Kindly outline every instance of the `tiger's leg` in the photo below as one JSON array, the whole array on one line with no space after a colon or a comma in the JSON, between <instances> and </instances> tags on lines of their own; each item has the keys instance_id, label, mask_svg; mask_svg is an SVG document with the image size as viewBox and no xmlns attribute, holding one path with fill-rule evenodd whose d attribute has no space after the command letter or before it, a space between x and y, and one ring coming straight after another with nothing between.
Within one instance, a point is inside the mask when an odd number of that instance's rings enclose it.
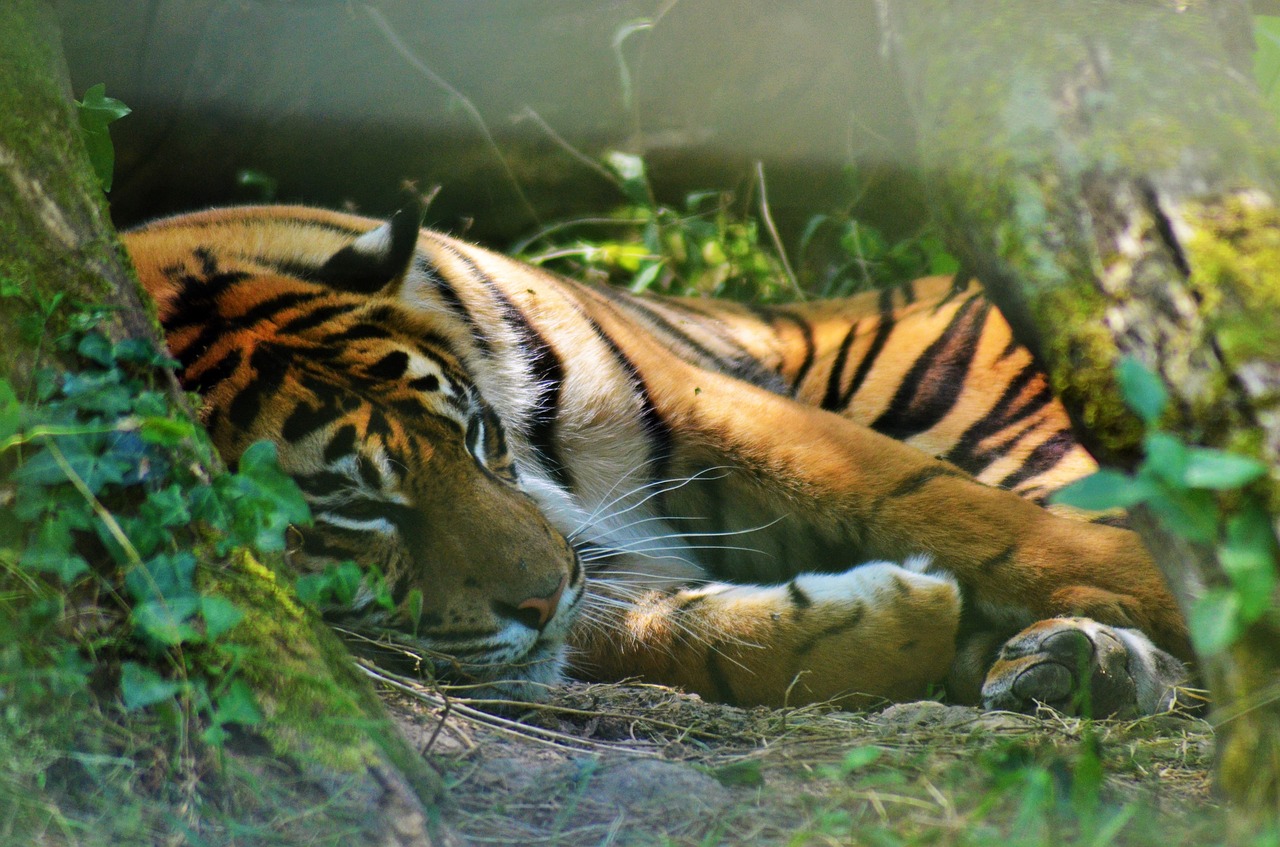
<instances>
[{"instance_id":1,"label":"tiger's leg","mask_svg":"<svg viewBox=\"0 0 1280 847\"><path fill-rule=\"evenodd\" d=\"M850 707L921 698L942 682L951 663L959 620L959 589L949 577L925 574L924 560L909 560L905 566L873 562L836 574L802 574L781 586L715 584L648 592L633 597L611 597L602 585L571 636L575 676L602 679L634 678L678 687L729 704L779 706L831 701Z\"/></svg>"},{"instance_id":2,"label":"tiger's leg","mask_svg":"<svg viewBox=\"0 0 1280 847\"><path fill-rule=\"evenodd\" d=\"M1067 714L1128 717L1167 711L1179 702L1179 693L1188 681L1187 669L1179 660L1158 648L1138 630L1107 626L1086 618L1057 618L1036 622L999 646L992 663L989 649L976 638L962 645L948 681L948 690L973 692L980 685L980 695L966 698L989 709L1029 712L1043 704Z\"/></svg>"},{"instance_id":3,"label":"tiger's leg","mask_svg":"<svg viewBox=\"0 0 1280 847\"><path fill-rule=\"evenodd\" d=\"M698 481L672 493L663 505L669 515L707 515L722 530L745 530L777 521L769 531L752 534L752 544L786 572L762 577L739 569L731 554L708 559L708 572L733 580L764 582L868 559L899 561L913 555L929 556L935 569L953 576L961 589L966 619L1004 638L1037 621L1066 616L1089 618L1107 626L1141 631L1162 649L1184 659L1191 655L1185 622L1138 536L1128 531L1059 517L1009 492L981 485L953 466L834 415L755 388L731 377L673 364L666 359L664 380L649 383L654 405L673 433L668 472L673 476L691 475L708 466L734 469L717 480ZM645 351L632 347L628 352L641 360Z\"/></svg>"}]
</instances>

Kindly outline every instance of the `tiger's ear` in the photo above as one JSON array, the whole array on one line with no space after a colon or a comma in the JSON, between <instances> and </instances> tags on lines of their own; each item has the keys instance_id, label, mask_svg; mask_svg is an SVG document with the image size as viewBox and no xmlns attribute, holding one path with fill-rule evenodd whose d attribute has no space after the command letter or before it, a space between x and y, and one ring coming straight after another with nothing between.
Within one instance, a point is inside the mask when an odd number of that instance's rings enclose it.
<instances>
[{"instance_id":1,"label":"tiger's ear","mask_svg":"<svg viewBox=\"0 0 1280 847\"><path fill-rule=\"evenodd\" d=\"M423 213L422 207L413 206L401 209L386 223L360 236L331 256L315 273L315 280L333 288L354 293L394 295L403 281L413 261Z\"/></svg>"}]
</instances>

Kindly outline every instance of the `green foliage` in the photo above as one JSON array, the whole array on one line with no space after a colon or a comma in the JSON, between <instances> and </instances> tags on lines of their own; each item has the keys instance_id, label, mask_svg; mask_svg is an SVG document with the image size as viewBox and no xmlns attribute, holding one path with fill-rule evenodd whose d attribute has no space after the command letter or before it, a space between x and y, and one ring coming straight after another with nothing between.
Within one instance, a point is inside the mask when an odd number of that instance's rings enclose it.
<instances>
[{"instance_id":1,"label":"green foliage","mask_svg":"<svg viewBox=\"0 0 1280 847\"><path fill-rule=\"evenodd\" d=\"M813 296L834 297L904 282L924 275L954 273L958 263L946 253L938 237L930 233L892 243L881 232L841 212L814 216L801 234L799 246L800 267L813 270L806 279L796 280L762 203L759 220L737 206L731 193L712 191L691 192L678 210L655 200L642 158L614 151L604 157L605 165L627 202L607 217L575 220L547 227L512 248L521 259L577 277L595 277L640 293L648 291L667 295L723 297L748 302L781 302Z\"/></svg>"},{"instance_id":2,"label":"green foliage","mask_svg":"<svg viewBox=\"0 0 1280 847\"><path fill-rule=\"evenodd\" d=\"M109 192L112 186L115 158L114 150L108 128L110 124L131 113L131 109L119 100L105 96L105 84L99 83L86 91L82 100L77 102L79 121L86 150L95 173L103 190Z\"/></svg>"},{"instance_id":3,"label":"green foliage","mask_svg":"<svg viewBox=\"0 0 1280 847\"><path fill-rule=\"evenodd\" d=\"M1054 496L1053 501L1089 510L1126 508L1145 503L1166 529L1192 542L1213 547L1229 584L1210 588L1191 611L1189 624L1197 650L1209 654L1220 652L1235 642L1247 626L1268 614L1280 578L1277 573L1280 552L1261 498L1247 487L1268 473L1265 465L1249 457L1225 451L1188 445L1175 435L1156 428L1169 399L1158 377L1132 358L1125 357L1117 371L1123 399L1148 427L1143 442L1145 457L1133 475L1107 468L1064 488Z\"/></svg>"},{"instance_id":4,"label":"green foliage","mask_svg":"<svg viewBox=\"0 0 1280 847\"><path fill-rule=\"evenodd\" d=\"M204 740L220 744L227 723L253 723L261 718L248 687L234 675L237 653L226 637L244 615L230 600L201 588L194 545L211 537L213 554L224 554L244 545L265 553L282 550L288 524L308 522L310 515L298 489L277 465L274 444L255 444L244 453L238 473L208 478L203 469L214 465L210 445L194 424L175 410L152 382L157 371L177 364L137 339L113 343L95 329L61 341L82 363L76 371L38 370L29 396L20 399L10 383L0 379L0 515L0 575L9 599L0 616L0 638L7 647L0 661L0 685L30 704L73 690L84 691L90 680L117 679L124 709L160 707L205 717ZM85 613L96 617L94 627L75 623ZM188 530L195 523L210 530L200 537Z\"/></svg>"}]
</instances>

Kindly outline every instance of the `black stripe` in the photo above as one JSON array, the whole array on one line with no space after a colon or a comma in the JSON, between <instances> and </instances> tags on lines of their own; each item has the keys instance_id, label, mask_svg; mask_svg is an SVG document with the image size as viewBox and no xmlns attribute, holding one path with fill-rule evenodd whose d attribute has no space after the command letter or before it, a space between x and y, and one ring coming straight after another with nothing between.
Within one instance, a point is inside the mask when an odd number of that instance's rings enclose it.
<instances>
[{"instance_id":1,"label":"black stripe","mask_svg":"<svg viewBox=\"0 0 1280 847\"><path fill-rule=\"evenodd\" d=\"M323 337L322 343L330 344L370 339L379 340L385 340L393 337L393 333L385 327L374 323L360 322L339 331L331 333Z\"/></svg>"},{"instance_id":2,"label":"black stripe","mask_svg":"<svg viewBox=\"0 0 1280 847\"><path fill-rule=\"evenodd\" d=\"M396 350L385 355L375 362L365 368L366 375L374 379L388 381L397 380L403 376L407 370L410 362L408 354L400 350Z\"/></svg>"},{"instance_id":3,"label":"black stripe","mask_svg":"<svg viewBox=\"0 0 1280 847\"><path fill-rule=\"evenodd\" d=\"M851 381L836 401L829 408L836 411L844 410L862 385L886 344L896 324L896 319L893 312L892 290L881 291L878 300L879 320L872 342L860 362ZM851 329L851 333L857 328L856 324Z\"/></svg>"},{"instance_id":4,"label":"black stripe","mask_svg":"<svg viewBox=\"0 0 1280 847\"><path fill-rule=\"evenodd\" d=\"M263 398L275 393L283 382L288 371L287 359L278 354L276 345L262 344L250 356L249 365L256 373L233 400L228 409L228 420L234 425L243 430L248 430L260 412Z\"/></svg>"},{"instance_id":5,"label":"black stripe","mask_svg":"<svg viewBox=\"0 0 1280 847\"><path fill-rule=\"evenodd\" d=\"M238 348L233 348L214 364L209 366L203 370L198 378L192 380L185 378L185 372L191 366L184 360L184 369L182 383L186 390L203 394L233 375L242 360L242 351ZM187 347L185 352L191 352L193 347Z\"/></svg>"},{"instance_id":6,"label":"black stripe","mask_svg":"<svg viewBox=\"0 0 1280 847\"><path fill-rule=\"evenodd\" d=\"M1024 402L1018 403L1021 396L1031 382L1041 374L1035 363L1029 363L1007 384L999 399L989 412L969 427L947 453L945 458L972 473L977 473L995 458L1002 454L1004 448L982 450L981 445L990 438L1042 409L1052 401L1052 393L1048 386L1044 386Z\"/></svg>"},{"instance_id":7,"label":"black stripe","mask_svg":"<svg viewBox=\"0 0 1280 847\"><path fill-rule=\"evenodd\" d=\"M781 309L774 310L762 308L761 313L776 321L790 322L799 332L802 338L804 349L804 357L789 387L788 395L794 397L814 363L816 350L811 326L809 322L796 315Z\"/></svg>"},{"instance_id":8,"label":"black stripe","mask_svg":"<svg viewBox=\"0 0 1280 847\"><path fill-rule=\"evenodd\" d=\"M981 562L979 566L980 570L989 576L993 574L996 570L1001 570L1014 561L1017 548L1016 545L1010 545L994 555Z\"/></svg>"},{"instance_id":9,"label":"black stripe","mask_svg":"<svg viewBox=\"0 0 1280 847\"><path fill-rule=\"evenodd\" d=\"M662 468L671 455L673 436L670 427L657 410L648 387L636 366L615 342L593 318L583 315L596 335L609 349L620 368L625 372L641 402L641 425L650 442L649 463L651 478L662 477Z\"/></svg>"},{"instance_id":10,"label":"black stripe","mask_svg":"<svg viewBox=\"0 0 1280 847\"><path fill-rule=\"evenodd\" d=\"M283 333L300 333L313 328L345 314L356 308L354 304L342 304L340 305L322 305L314 308L308 312L293 319L280 326L279 331Z\"/></svg>"},{"instance_id":11,"label":"black stripe","mask_svg":"<svg viewBox=\"0 0 1280 847\"><path fill-rule=\"evenodd\" d=\"M793 605L798 611L802 611L811 607L813 603L812 599L799 587L794 579L786 583L786 589Z\"/></svg>"},{"instance_id":12,"label":"black stripe","mask_svg":"<svg viewBox=\"0 0 1280 847\"><path fill-rule=\"evenodd\" d=\"M492 355L493 345L481 326L462 301L455 287L425 256L419 253L414 260L414 269L425 277L429 284L434 288L451 312L465 323L478 350L485 356ZM474 263L459 251L444 243L432 240L432 244L454 256L474 273L479 273Z\"/></svg>"},{"instance_id":13,"label":"black stripe","mask_svg":"<svg viewBox=\"0 0 1280 847\"><path fill-rule=\"evenodd\" d=\"M353 424L346 424L338 429L325 447L323 455L326 463L332 463L350 454L355 451L356 429Z\"/></svg>"},{"instance_id":14,"label":"black stripe","mask_svg":"<svg viewBox=\"0 0 1280 847\"><path fill-rule=\"evenodd\" d=\"M1052 469L1077 443L1069 430L1060 430L1036 447L1023 462L1019 468L999 481L997 485L1003 488L1012 488L1024 481Z\"/></svg>"},{"instance_id":15,"label":"black stripe","mask_svg":"<svg viewBox=\"0 0 1280 847\"><path fill-rule=\"evenodd\" d=\"M293 443L336 420L343 414L333 402L323 402L318 407L307 403L300 403L288 416L282 426L281 435L286 442Z\"/></svg>"},{"instance_id":16,"label":"black stripe","mask_svg":"<svg viewBox=\"0 0 1280 847\"><path fill-rule=\"evenodd\" d=\"M556 422L565 375L563 363L549 342L532 326L523 313L488 275L481 270L468 255L446 244L440 244L441 248L449 251L486 289L499 306L504 320L517 336L538 392L526 428L530 445L534 450L540 465L550 474L558 485L567 490L573 490L574 482L568 464L561 455L556 433ZM481 348L486 353L492 352L491 346L467 313L470 325L476 329L474 333L482 343Z\"/></svg>"},{"instance_id":17,"label":"black stripe","mask_svg":"<svg viewBox=\"0 0 1280 847\"><path fill-rule=\"evenodd\" d=\"M828 377L827 388L819 407L828 410L837 410L840 406L840 382L859 323L855 321L850 327L842 341Z\"/></svg>"},{"instance_id":18,"label":"black stripe","mask_svg":"<svg viewBox=\"0 0 1280 847\"><path fill-rule=\"evenodd\" d=\"M903 379L888 407L870 426L874 429L898 440L905 440L936 425L953 407L965 386L967 374L974 358L990 307L986 301L974 296L959 308L945 330L916 360Z\"/></svg>"},{"instance_id":19,"label":"black stripe","mask_svg":"<svg viewBox=\"0 0 1280 847\"><path fill-rule=\"evenodd\" d=\"M902 481L890 492L884 497L891 498L903 497L914 493L936 478L943 477L959 477L966 478L965 474L940 462L925 468Z\"/></svg>"},{"instance_id":20,"label":"black stripe","mask_svg":"<svg viewBox=\"0 0 1280 847\"><path fill-rule=\"evenodd\" d=\"M278 313L316 299L322 295L318 292L287 292L261 302L233 320L233 325L240 327L250 327L273 317Z\"/></svg>"},{"instance_id":21,"label":"black stripe","mask_svg":"<svg viewBox=\"0 0 1280 847\"><path fill-rule=\"evenodd\" d=\"M866 610L865 605L859 602L849 610L849 617L837 623L828 626L809 637L798 646L794 655L800 657L807 655L823 641L830 638L853 630L861 626Z\"/></svg>"}]
</instances>

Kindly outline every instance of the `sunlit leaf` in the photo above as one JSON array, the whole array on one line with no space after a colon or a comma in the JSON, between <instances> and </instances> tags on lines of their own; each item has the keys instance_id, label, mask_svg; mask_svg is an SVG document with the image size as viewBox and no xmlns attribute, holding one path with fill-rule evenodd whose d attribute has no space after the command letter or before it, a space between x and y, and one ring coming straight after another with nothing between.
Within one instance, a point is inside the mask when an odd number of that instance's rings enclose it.
<instances>
[{"instance_id":1,"label":"sunlit leaf","mask_svg":"<svg viewBox=\"0 0 1280 847\"><path fill-rule=\"evenodd\" d=\"M1131 356L1123 356L1117 369L1117 377L1124 402L1149 426L1155 425L1168 404L1168 392L1158 376L1137 359Z\"/></svg>"},{"instance_id":2,"label":"sunlit leaf","mask_svg":"<svg viewBox=\"0 0 1280 847\"><path fill-rule=\"evenodd\" d=\"M1127 508L1150 499L1158 493L1158 489L1148 481L1113 469L1103 468L1091 475L1076 481L1058 491L1050 498L1050 502L1095 511L1117 508Z\"/></svg>"}]
</instances>

